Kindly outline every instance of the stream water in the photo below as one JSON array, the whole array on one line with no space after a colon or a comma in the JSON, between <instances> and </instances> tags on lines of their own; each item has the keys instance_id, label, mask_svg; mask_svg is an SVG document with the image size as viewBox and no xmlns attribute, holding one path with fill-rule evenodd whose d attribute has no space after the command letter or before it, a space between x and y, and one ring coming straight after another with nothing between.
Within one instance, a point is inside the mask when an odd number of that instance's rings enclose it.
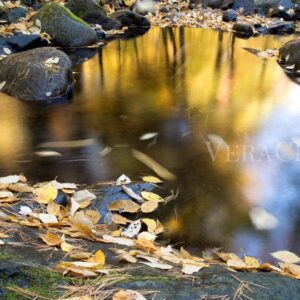
<instances>
[{"instance_id":1,"label":"stream water","mask_svg":"<svg viewBox=\"0 0 300 300\"><path fill-rule=\"evenodd\" d=\"M75 69L76 81L73 102L43 107L29 104L0 95L0 176L23 172L30 180L39 181L57 177L59 181L89 183L116 178L123 173L133 178L154 173L132 156L132 149L137 149L148 155L177 175L178 181L171 183L179 189L179 199L161 209L158 215L169 231L165 238L175 245L181 243L195 252L210 247L223 247L227 250L266 258L269 252L281 249L288 249L300 254L300 150L300 104L299 100L300 86L290 80L274 60L259 58L242 49L246 47L259 49L276 48L295 37L264 36L245 40L235 38L232 34L200 29L164 29L154 28L144 35L133 39L113 41L99 51L97 55ZM44 157L37 153L45 150L58 152L60 156ZM157 137L149 140L139 140L142 135L150 132L158 133Z\"/></svg>"}]
</instances>

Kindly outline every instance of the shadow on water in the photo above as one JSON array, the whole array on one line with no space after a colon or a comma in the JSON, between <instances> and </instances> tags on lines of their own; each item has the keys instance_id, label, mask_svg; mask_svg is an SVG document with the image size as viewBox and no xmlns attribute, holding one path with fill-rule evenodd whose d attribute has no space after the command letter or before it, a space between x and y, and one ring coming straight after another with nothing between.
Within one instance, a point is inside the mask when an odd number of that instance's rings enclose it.
<instances>
[{"instance_id":1,"label":"shadow on water","mask_svg":"<svg viewBox=\"0 0 300 300\"><path fill-rule=\"evenodd\" d=\"M177 175L179 180L172 185L179 188L179 198L159 212L160 218L169 230L165 237L175 244L183 242L196 251L208 247L223 246L227 249L265 257L268 252L283 248L287 248L300 254L297 240L299 236L300 190L299 182L300 164L296 157L300 139L299 106L297 97L300 88L287 78L275 61L259 59L243 50L244 47L255 48L277 48L292 37L269 36L246 40L239 39L230 34L198 29L162 29L154 28L144 35L133 39L113 41L98 51L93 58L75 68L76 81L73 101L59 106L37 107L1 95L0 126L0 167L1 175L23 172L32 180L43 180L57 177L60 181L92 182L114 178L123 173L133 177L152 172L134 159L131 153L132 149L137 149L152 157ZM138 137L148 132L158 132L157 140L140 141Z\"/></svg>"}]
</instances>

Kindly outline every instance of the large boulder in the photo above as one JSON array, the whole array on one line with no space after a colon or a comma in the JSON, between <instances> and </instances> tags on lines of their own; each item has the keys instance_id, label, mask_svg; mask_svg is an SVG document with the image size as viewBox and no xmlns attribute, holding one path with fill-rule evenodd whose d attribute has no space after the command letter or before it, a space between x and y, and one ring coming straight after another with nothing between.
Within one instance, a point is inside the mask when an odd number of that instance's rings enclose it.
<instances>
[{"instance_id":1,"label":"large boulder","mask_svg":"<svg viewBox=\"0 0 300 300\"><path fill-rule=\"evenodd\" d=\"M101 4L96 2L98 1L90 0L69 0L66 6L71 12L85 21L92 24L97 24L101 25L104 30L119 29L122 27L121 23L116 20L107 17L105 10L99 5Z\"/></svg>"},{"instance_id":2,"label":"large boulder","mask_svg":"<svg viewBox=\"0 0 300 300\"><path fill-rule=\"evenodd\" d=\"M5 58L0 61L0 81L1 91L16 98L27 101L39 101L56 99L66 94L70 89L73 82L72 69L72 64L68 56L63 52L52 47L46 47L26 51L11 55Z\"/></svg>"},{"instance_id":3,"label":"large boulder","mask_svg":"<svg viewBox=\"0 0 300 300\"><path fill-rule=\"evenodd\" d=\"M39 20L41 23L41 27L43 31L49 34L54 44L60 46L67 48L88 46L96 43L97 39L96 32L86 23L81 19L73 14L70 10L61 5L54 3L50 3L44 5L37 13L34 17L34 21Z\"/></svg>"},{"instance_id":4,"label":"large boulder","mask_svg":"<svg viewBox=\"0 0 300 300\"><path fill-rule=\"evenodd\" d=\"M291 72L296 72L300 70L300 39L296 39L288 42L282 46L279 50L279 56L278 61L281 66Z\"/></svg>"}]
</instances>

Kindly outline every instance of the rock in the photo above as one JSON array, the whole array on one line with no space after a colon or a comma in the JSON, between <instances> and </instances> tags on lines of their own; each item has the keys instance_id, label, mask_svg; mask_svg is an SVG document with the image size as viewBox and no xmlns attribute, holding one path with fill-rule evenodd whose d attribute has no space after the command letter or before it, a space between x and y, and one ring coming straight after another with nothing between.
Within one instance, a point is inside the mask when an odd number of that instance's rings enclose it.
<instances>
[{"instance_id":1,"label":"rock","mask_svg":"<svg viewBox=\"0 0 300 300\"><path fill-rule=\"evenodd\" d=\"M50 35L54 44L60 46L68 48L71 47L82 47L91 45L96 43L97 37L95 31L86 23L81 19L74 15L73 13L63 6L55 3L50 3L44 5L37 13L34 17L34 21L36 20L40 20L42 30Z\"/></svg>"},{"instance_id":2,"label":"rock","mask_svg":"<svg viewBox=\"0 0 300 300\"><path fill-rule=\"evenodd\" d=\"M93 24L97 24L101 25L104 30L120 29L122 27L121 23L117 21L107 17L106 14L105 10L100 6L100 4L95 1L91 0L69 0L66 6L70 11L80 18L89 23Z\"/></svg>"},{"instance_id":3,"label":"rock","mask_svg":"<svg viewBox=\"0 0 300 300\"><path fill-rule=\"evenodd\" d=\"M279 50L279 55L278 62L283 68L288 70L291 72L297 72L300 68L300 39L296 39L288 42L282 46Z\"/></svg>"},{"instance_id":4,"label":"rock","mask_svg":"<svg viewBox=\"0 0 300 300\"><path fill-rule=\"evenodd\" d=\"M45 46L49 43L46 40L42 39L39 35L35 34L30 35L26 34L16 34L16 35L9 37L0 37L0 55L4 54L8 54L2 49L6 48L10 49L11 52L14 53L26 50L32 49L38 47Z\"/></svg>"},{"instance_id":5,"label":"rock","mask_svg":"<svg viewBox=\"0 0 300 300\"><path fill-rule=\"evenodd\" d=\"M131 8L132 11L136 13L141 15L145 15L149 13L154 14L156 13L156 9L154 4L152 0L139 0L135 2Z\"/></svg>"},{"instance_id":6,"label":"rock","mask_svg":"<svg viewBox=\"0 0 300 300\"><path fill-rule=\"evenodd\" d=\"M114 12L111 16L112 18L118 21L124 26L128 27L129 29L133 29L141 27L148 28L150 28L151 25L148 19L145 17L141 15L135 13L128 10L121 10Z\"/></svg>"},{"instance_id":7,"label":"rock","mask_svg":"<svg viewBox=\"0 0 300 300\"><path fill-rule=\"evenodd\" d=\"M294 18L296 19L294 20L300 20L300 5L296 5L295 8L294 12L295 12Z\"/></svg>"},{"instance_id":8,"label":"rock","mask_svg":"<svg viewBox=\"0 0 300 300\"><path fill-rule=\"evenodd\" d=\"M237 19L238 15L236 11L232 9L230 9L228 10L223 13L223 17L222 18L224 22L229 22L238 20Z\"/></svg>"},{"instance_id":9,"label":"rock","mask_svg":"<svg viewBox=\"0 0 300 300\"><path fill-rule=\"evenodd\" d=\"M17 54L13 54L5 58L0 61L0 67L1 71L0 76L0 82L6 82L1 91L11 96L27 101L39 101L56 99L68 93L73 82L72 71L71 69L72 65L68 56L61 51L51 47L46 47L26 51ZM54 62L52 62L48 60L53 58Z\"/></svg>"},{"instance_id":10,"label":"rock","mask_svg":"<svg viewBox=\"0 0 300 300\"><path fill-rule=\"evenodd\" d=\"M254 0L235 0L233 4L233 9L236 10L242 9L244 14L253 14L255 10Z\"/></svg>"},{"instance_id":11,"label":"rock","mask_svg":"<svg viewBox=\"0 0 300 300\"><path fill-rule=\"evenodd\" d=\"M12 9L7 10L6 15L7 20L10 24L15 22L19 20L21 18L25 17L28 12L29 11L25 8L21 7L17 7Z\"/></svg>"},{"instance_id":12,"label":"rock","mask_svg":"<svg viewBox=\"0 0 300 300\"><path fill-rule=\"evenodd\" d=\"M254 28L250 24L242 23L236 23L235 25L234 23L233 29L236 33L242 37L250 37L254 35Z\"/></svg>"},{"instance_id":13,"label":"rock","mask_svg":"<svg viewBox=\"0 0 300 300\"><path fill-rule=\"evenodd\" d=\"M271 18L272 17L275 17L284 19L286 21L290 21L294 20L295 16L295 14L294 14L289 11L284 9L279 8L274 10L270 13Z\"/></svg>"},{"instance_id":14,"label":"rock","mask_svg":"<svg viewBox=\"0 0 300 300\"><path fill-rule=\"evenodd\" d=\"M282 9L287 10L294 8L294 3L292 1L288 0L280 0L278 4L278 7Z\"/></svg>"},{"instance_id":15,"label":"rock","mask_svg":"<svg viewBox=\"0 0 300 300\"><path fill-rule=\"evenodd\" d=\"M282 22L284 23L279 23L268 26L269 33L272 34L290 34L295 32L295 23L293 22Z\"/></svg>"},{"instance_id":16,"label":"rock","mask_svg":"<svg viewBox=\"0 0 300 300\"><path fill-rule=\"evenodd\" d=\"M198 5L201 4L204 6L207 6L216 9L225 9L232 5L234 1L235 0L190 0L189 5L190 8L193 8Z\"/></svg>"}]
</instances>

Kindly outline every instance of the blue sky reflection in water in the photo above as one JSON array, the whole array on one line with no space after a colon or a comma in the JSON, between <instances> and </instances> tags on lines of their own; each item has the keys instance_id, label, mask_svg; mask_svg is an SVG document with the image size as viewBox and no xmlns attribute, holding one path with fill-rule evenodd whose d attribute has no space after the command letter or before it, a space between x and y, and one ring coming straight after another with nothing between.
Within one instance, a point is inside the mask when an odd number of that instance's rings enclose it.
<instances>
[{"instance_id":1,"label":"blue sky reflection in water","mask_svg":"<svg viewBox=\"0 0 300 300\"><path fill-rule=\"evenodd\" d=\"M272 36L253 38L248 40L236 39L231 34L199 29L163 29L154 28L144 35L135 39L114 41L98 52L95 57L75 69L77 82L73 101L59 105L40 107L18 101L1 94L0 127L0 175L23 172L32 180L46 180L57 176L60 181L93 182L115 178L124 173L132 177L151 173L149 169L132 157L132 149L137 149L147 154L175 173L180 179L172 185L180 188L179 199L157 212L169 231L165 238L175 244L182 242L193 250L223 246L228 250L255 255L266 258L268 252L281 249L289 249L299 254L300 216L300 160L297 156L300 145L300 107L298 98L300 87L289 79L274 60L260 59L241 48L246 47L261 49L278 47L294 37L278 37ZM140 136L148 132L158 132L155 142L139 140ZM56 151L60 156L39 157L41 151Z\"/></svg>"}]
</instances>

